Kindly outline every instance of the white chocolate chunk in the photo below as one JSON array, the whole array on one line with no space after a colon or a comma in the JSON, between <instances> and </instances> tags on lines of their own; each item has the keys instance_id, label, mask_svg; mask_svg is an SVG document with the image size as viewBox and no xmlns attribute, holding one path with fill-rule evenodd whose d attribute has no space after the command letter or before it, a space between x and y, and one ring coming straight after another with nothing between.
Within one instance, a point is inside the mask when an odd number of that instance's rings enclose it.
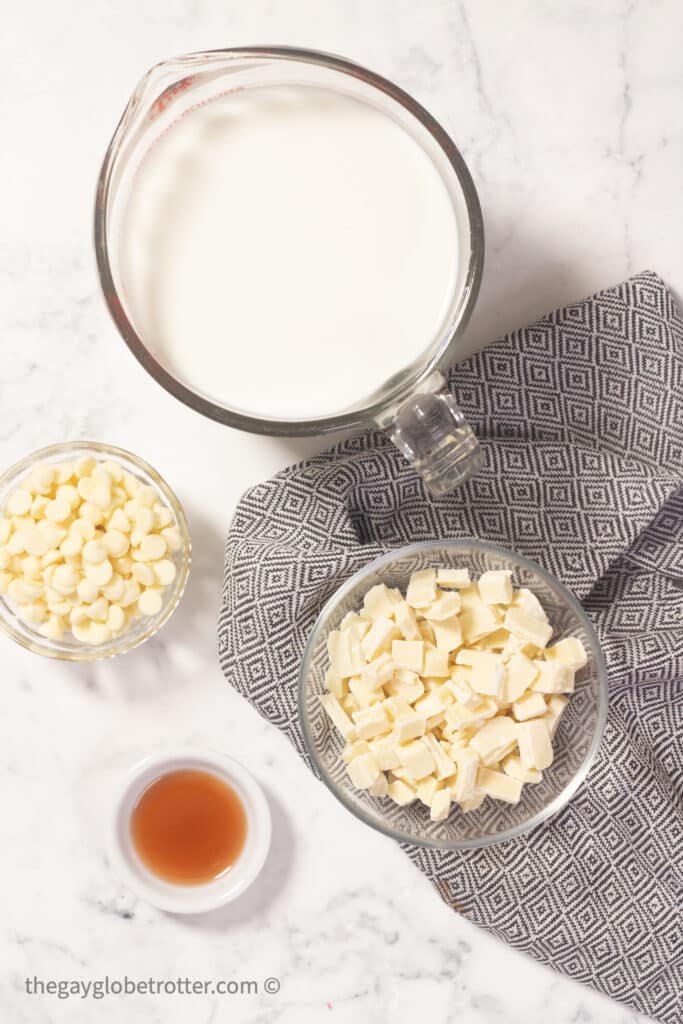
<instances>
[{"instance_id":1,"label":"white chocolate chunk","mask_svg":"<svg viewBox=\"0 0 683 1024\"><path fill-rule=\"evenodd\" d=\"M335 726L345 739L355 738L356 735L353 723L346 713L337 699L334 695L328 693L320 696L320 701L324 709Z\"/></svg>"},{"instance_id":2,"label":"white chocolate chunk","mask_svg":"<svg viewBox=\"0 0 683 1024\"><path fill-rule=\"evenodd\" d=\"M431 623L440 622L454 617L460 610L461 603L459 594L456 592L439 593L437 599L430 604L424 611L425 616Z\"/></svg>"},{"instance_id":3,"label":"white chocolate chunk","mask_svg":"<svg viewBox=\"0 0 683 1024\"><path fill-rule=\"evenodd\" d=\"M510 637L509 632L502 627L483 637L473 645L475 649L484 652L490 652L500 654L502 659L502 653Z\"/></svg>"},{"instance_id":4,"label":"white chocolate chunk","mask_svg":"<svg viewBox=\"0 0 683 1024\"><path fill-rule=\"evenodd\" d=\"M371 620L375 620L381 618L390 618L394 615L395 607L401 600L400 594L398 595L384 584L378 584L369 590L364 597L363 606L364 611Z\"/></svg>"},{"instance_id":5,"label":"white chocolate chunk","mask_svg":"<svg viewBox=\"0 0 683 1024\"><path fill-rule=\"evenodd\" d=\"M467 608L459 616L462 633L462 637L465 644L470 644L493 632L499 628L500 623L492 610L483 604Z\"/></svg>"},{"instance_id":6,"label":"white chocolate chunk","mask_svg":"<svg viewBox=\"0 0 683 1024\"><path fill-rule=\"evenodd\" d=\"M368 789L376 782L380 775L380 770L376 762L372 753L365 753L354 759L349 763L347 770L353 784L360 789Z\"/></svg>"},{"instance_id":7,"label":"white chocolate chunk","mask_svg":"<svg viewBox=\"0 0 683 1024\"><path fill-rule=\"evenodd\" d=\"M447 705L438 691L433 691L418 699L415 704L415 711L419 714L425 716L428 725L430 719L435 717L444 718Z\"/></svg>"},{"instance_id":8,"label":"white chocolate chunk","mask_svg":"<svg viewBox=\"0 0 683 1024\"><path fill-rule=\"evenodd\" d=\"M487 795L511 804L519 803L523 783L509 775L482 766L477 773L477 788Z\"/></svg>"},{"instance_id":9,"label":"white chocolate chunk","mask_svg":"<svg viewBox=\"0 0 683 1024\"><path fill-rule=\"evenodd\" d=\"M547 660L557 660L563 663L574 671L578 671L587 664L587 653L581 640L577 637L567 637L545 651L545 655Z\"/></svg>"},{"instance_id":10,"label":"white chocolate chunk","mask_svg":"<svg viewBox=\"0 0 683 1024\"><path fill-rule=\"evenodd\" d=\"M434 795L439 787L439 782L435 775L428 775L417 784L416 789L417 799L426 806L430 807Z\"/></svg>"},{"instance_id":11,"label":"white chocolate chunk","mask_svg":"<svg viewBox=\"0 0 683 1024\"><path fill-rule=\"evenodd\" d=\"M453 569L443 568L437 570L437 586L444 589L449 588L463 589L470 586L471 581L470 574L468 569Z\"/></svg>"},{"instance_id":12,"label":"white chocolate chunk","mask_svg":"<svg viewBox=\"0 0 683 1024\"><path fill-rule=\"evenodd\" d=\"M400 806L407 806L415 801L416 797L416 789L402 780L395 778L388 784L388 794L395 803Z\"/></svg>"},{"instance_id":13,"label":"white chocolate chunk","mask_svg":"<svg viewBox=\"0 0 683 1024\"><path fill-rule=\"evenodd\" d=\"M370 661L382 654L391 650L392 642L398 637L399 633L397 626L393 621L387 618L377 618L368 632L359 643L365 661Z\"/></svg>"},{"instance_id":14,"label":"white chocolate chunk","mask_svg":"<svg viewBox=\"0 0 683 1024\"><path fill-rule=\"evenodd\" d=\"M365 709L375 703L382 702L383 691L370 685L362 676L351 676L348 682L348 684L351 695L355 698L358 706Z\"/></svg>"},{"instance_id":15,"label":"white chocolate chunk","mask_svg":"<svg viewBox=\"0 0 683 1024\"><path fill-rule=\"evenodd\" d=\"M392 736L396 742L401 744L423 736L426 730L427 723L426 716L420 713L416 713L412 708L407 707L402 712L397 715L394 721Z\"/></svg>"},{"instance_id":16,"label":"white chocolate chunk","mask_svg":"<svg viewBox=\"0 0 683 1024\"><path fill-rule=\"evenodd\" d=\"M339 699L344 696L347 689L346 681L341 678L330 666L326 671L325 680L325 684L328 690L334 694Z\"/></svg>"},{"instance_id":17,"label":"white chocolate chunk","mask_svg":"<svg viewBox=\"0 0 683 1024\"><path fill-rule=\"evenodd\" d=\"M469 682L471 689L480 694L490 696L499 701L502 699L503 685L506 673L506 669L500 656L491 652L482 652L468 649L459 651L456 657L456 665L465 665L470 667Z\"/></svg>"},{"instance_id":18,"label":"white chocolate chunk","mask_svg":"<svg viewBox=\"0 0 683 1024\"><path fill-rule=\"evenodd\" d=\"M359 641L364 637L369 630L371 625L371 620L365 618L354 612L349 612L344 617L339 627L340 631L350 630L353 636ZM155 563L157 566L159 563Z\"/></svg>"},{"instance_id":19,"label":"white chocolate chunk","mask_svg":"<svg viewBox=\"0 0 683 1024\"><path fill-rule=\"evenodd\" d=\"M427 733L423 738L423 741L427 746L433 757L435 766L434 771L436 777L439 781L447 779L454 774L456 770L456 766L454 762L446 753L439 743L431 733Z\"/></svg>"},{"instance_id":20,"label":"white chocolate chunk","mask_svg":"<svg viewBox=\"0 0 683 1024\"><path fill-rule=\"evenodd\" d=\"M395 672L393 679L388 682L385 686L386 692L391 696L400 698L409 704L414 703L424 692L424 684L417 674L403 670L399 670Z\"/></svg>"},{"instance_id":21,"label":"white chocolate chunk","mask_svg":"<svg viewBox=\"0 0 683 1024\"><path fill-rule=\"evenodd\" d=\"M547 702L547 711L545 716L545 720L551 740L554 739L560 724L560 719L568 702L568 698L560 695L551 695Z\"/></svg>"},{"instance_id":22,"label":"white chocolate chunk","mask_svg":"<svg viewBox=\"0 0 683 1024\"><path fill-rule=\"evenodd\" d=\"M468 708L476 707L479 704L480 698L471 687L469 683L469 674L466 669L458 667L454 667L451 672L451 676L449 684L451 690L457 702Z\"/></svg>"},{"instance_id":23,"label":"white chocolate chunk","mask_svg":"<svg viewBox=\"0 0 683 1024\"><path fill-rule=\"evenodd\" d=\"M406 599L408 604L415 608L426 608L437 598L436 577L436 569L425 569L413 573L410 578L407 590Z\"/></svg>"},{"instance_id":24,"label":"white chocolate chunk","mask_svg":"<svg viewBox=\"0 0 683 1024\"><path fill-rule=\"evenodd\" d=\"M422 638L417 619L412 609L407 602L403 601L395 605L393 609L395 622L404 639L409 640L421 640Z\"/></svg>"},{"instance_id":25,"label":"white chocolate chunk","mask_svg":"<svg viewBox=\"0 0 683 1024\"><path fill-rule=\"evenodd\" d=\"M553 760L552 746L546 722L542 719L534 719L527 722L521 723L516 726L519 750L522 765L526 768L532 768L543 770L551 765Z\"/></svg>"},{"instance_id":26,"label":"white chocolate chunk","mask_svg":"<svg viewBox=\"0 0 683 1024\"><path fill-rule=\"evenodd\" d=\"M506 611L503 626L516 636L541 648L545 647L552 635L552 626L548 623L533 615L528 613L525 609L511 605Z\"/></svg>"},{"instance_id":27,"label":"white chocolate chunk","mask_svg":"<svg viewBox=\"0 0 683 1024\"><path fill-rule=\"evenodd\" d=\"M370 749L375 757L377 763L382 771L392 770L400 767L401 763L398 751L398 746L392 737L383 737L373 740L370 744Z\"/></svg>"},{"instance_id":28,"label":"white chocolate chunk","mask_svg":"<svg viewBox=\"0 0 683 1024\"><path fill-rule=\"evenodd\" d=\"M432 626L429 622L423 620L418 622L420 634L425 643L429 643L435 646L435 635Z\"/></svg>"},{"instance_id":29,"label":"white chocolate chunk","mask_svg":"<svg viewBox=\"0 0 683 1024\"><path fill-rule=\"evenodd\" d=\"M538 668L527 656L520 652L516 652L509 660L506 665L506 676L503 684L502 703L511 704L518 700L532 684L538 675Z\"/></svg>"},{"instance_id":30,"label":"white chocolate chunk","mask_svg":"<svg viewBox=\"0 0 683 1024\"><path fill-rule=\"evenodd\" d=\"M519 722L521 722L545 715L547 710L545 701L541 693L534 692L531 692L523 694L519 699L512 703L512 709L515 719Z\"/></svg>"},{"instance_id":31,"label":"white chocolate chunk","mask_svg":"<svg viewBox=\"0 0 683 1024\"><path fill-rule=\"evenodd\" d=\"M368 788L368 793L372 796L380 798L388 797L388 781L386 775L382 771L377 778Z\"/></svg>"},{"instance_id":32,"label":"white chocolate chunk","mask_svg":"<svg viewBox=\"0 0 683 1024\"><path fill-rule=\"evenodd\" d=\"M342 678L348 678L358 674L362 671L363 665L359 643L350 630L341 631L335 630L328 637L327 646L331 664L335 672Z\"/></svg>"},{"instance_id":33,"label":"white chocolate chunk","mask_svg":"<svg viewBox=\"0 0 683 1024\"><path fill-rule=\"evenodd\" d=\"M516 753L511 753L503 759L501 766L504 772L523 783L537 784L541 782L544 774L536 769L523 767L520 756Z\"/></svg>"},{"instance_id":34,"label":"white chocolate chunk","mask_svg":"<svg viewBox=\"0 0 683 1024\"><path fill-rule=\"evenodd\" d=\"M426 644L424 651L423 673L425 677L440 678L447 678L450 674L450 670L448 652Z\"/></svg>"},{"instance_id":35,"label":"white chocolate chunk","mask_svg":"<svg viewBox=\"0 0 683 1024\"><path fill-rule=\"evenodd\" d=\"M470 745L478 754L483 764L487 766L498 762L517 746L517 735L515 725L511 719L505 716L496 716L487 721L473 738Z\"/></svg>"},{"instance_id":36,"label":"white chocolate chunk","mask_svg":"<svg viewBox=\"0 0 683 1024\"><path fill-rule=\"evenodd\" d=\"M449 653L455 650L461 645L463 637L462 631L461 620L456 614L450 618L440 621L430 623L434 633L434 643L438 649Z\"/></svg>"},{"instance_id":37,"label":"white chocolate chunk","mask_svg":"<svg viewBox=\"0 0 683 1024\"><path fill-rule=\"evenodd\" d=\"M478 809L486 798L486 794L480 791L470 799L461 803L461 809L466 813L474 811Z\"/></svg>"},{"instance_id":38,"label":"white chocolate chunk","mask_svg":"<svg viewBox=\"0 0 683 1024\"><path fill-rule=\"evenodd\" d=\"M432 821L436 822L444 820L448 817L451 803L451 794L449 788L443 788L436 791L432 799L430 811L430 817Z\"/></svg>"},{"instance_id":39,"label":"white chocolate chunk","mask_svg":"<svg viewBox=\"0 0 683 1024\"><path fill-rule=\"evenodd\" d=\"M370 752L371 748L367 741L357 740L352 742L347 743L343 750L341 755L343 760L348 764L355 758L364 753Z\"/></svg>"},{"instance_id":40,"label":"white chocolate chunk","mask_svg":"<svg viewBox=\"0 0 683 1024\"><path fill-rule=\"evenodd\" d=\"M373 690L383 686L393 679L395 667L392 657L386 653L381 655L363 667L361 677Z\"/></svg>"},{"instance_id":41,"label":"white chocolate chunk","mask_svg":"<svg viewBox=\"0 0 683 1024\"><path fill-rule=\"evenodd\" d=\"M513 598L513 589L511 579L512 573L508 570L496 570L483 573L478 580L479 591L482 601L485 605L500 604L506 605L511 603Z\"/></svg>"},{"instance_id":42,"label":"white chocolate chunk","mask_svg":"<svg viewBox=\"0 0 683 1024\"><path fill-rule=\"evenodd\" d=\"M497 710L497 704L492 698L485 698L473 708L464 706L456 702L446 708L446 719L455 730L474 727L480 728L487 719L493 717Z\"/></svg>"},{"instance_id":43,"label":"white chocolate chunk","mask_svg":"<svg viewBox=\"0 0 683 1024\"><path fill-rule=\"evenodd\" d=\"M419 674L422 670L424 654L424 642L421 640L414 640L410 641L393 639L391 653L396 668L403 669L415 672Z\"/></svg>"},{"instance_id":44,"label":"white chocolate chunk","mask_svg":"<svg viewBox=\"0 0 683 1024\"><path fill-rule=\"evenodd\" d=\"M456 779L452 789L453 798L461 805L475 796L476 782L479 766L479 756L475 750L468 748L455 751L455 759L457 767Z\"/></svg>"},{"instance_id":45,"label":"white chocolate chunk","mask_svg":"<svg viewBox=\"0 0 683 1024\"><path fill-rule=\"evenodd\" d=\"M546 662L537 660L534 663L538 670L538 676L532 686L532 690L540 694L570 693L574 691L574 671L566 664L558 660Z\"/></svg>"},{"instance_id":46,"label":"white chocolate chunk","mask_svg":"<svg viewBox=\"0 0 683 1024\"><path fill-rule=\"evenodd\" d=\"M512 603L515 607L519 608L525 611L530 615L542 619L540 620L547 623L547 615L541 603L535 594L529 588L521 588L514 591Z\"/></svg>"},{"instance_id":47,"label":"white chocolate chunk","mask_svg":"<svg viewBox=\"0 0 683 1024\"><path fill-rule=\"evenodd\" d=\"M398 754L403 768L408 778L415 781L419 780L432 773L435 767L433 757L427 745L419 738L409 743L399 745Z\"/></svg>"},{"instance_id":48,"label":"white chocolate chunk","mask_svg":"<svg viewBox=\"0 0 683 1024\"><path fill-rule=\"evenodd\" d=\"M381 704L376 704L366 708L362 708L352 714L356 735L359 739L368 740L389 732L393 726L385 708Z\"/></svg>"}]
</instances>

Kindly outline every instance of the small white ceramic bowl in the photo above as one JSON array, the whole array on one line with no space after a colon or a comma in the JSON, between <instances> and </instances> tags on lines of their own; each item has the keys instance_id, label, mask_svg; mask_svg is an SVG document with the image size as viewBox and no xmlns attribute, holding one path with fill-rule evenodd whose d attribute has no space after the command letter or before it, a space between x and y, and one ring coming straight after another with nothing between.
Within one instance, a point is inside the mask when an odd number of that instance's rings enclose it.
<instances>
[{"instance_id":1,"label":"small white ceramic bowl","mask_svg":"<svg viewBox=\"0 0 683 1024\"><path fill-rule=\"evenodd\" d=\"M111 841L112 862L125 884L142 899L165 911L181 914L194 914L216 909L240 896L260 873L269 850L271 838L271 819L268 804L261 788L244 766L227 756L209 749L197 748L182 748L162 752L146 757L131 769L115 803ZM156 780L169 773L181 770L199 770L214 774L233 788L243 803L247 819L247 834L243 850L234 865L222 875L207 883L188 885L169 883L152 873L137 855L132 842L130 823L133 810L142 793Z\"/></svg>"}]
</instances>

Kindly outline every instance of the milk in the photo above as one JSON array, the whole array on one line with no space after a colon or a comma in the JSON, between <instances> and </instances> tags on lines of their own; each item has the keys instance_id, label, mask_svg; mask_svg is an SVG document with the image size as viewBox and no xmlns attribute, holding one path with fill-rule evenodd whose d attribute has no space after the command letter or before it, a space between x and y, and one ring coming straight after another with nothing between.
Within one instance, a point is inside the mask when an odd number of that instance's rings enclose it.
<instances>
[{"instance_id":1,"label":"milk","mask_svg":"<svg viewBox=\"0 0 683 1024\"><path fill-rule=\"evenodd\" d=\"M301 419L332 415L360 403L413 360L436 338L452 298L458 258L456 222L452 202L438 171L418 143L398 124L370 105L335 91L302 85L272 86L232 91L187 112L166 131L141 161L124 215L118 245L125 306L137 332L158 360L180 381L214 402L266 418Z\"/></svg>"}]
</instances>

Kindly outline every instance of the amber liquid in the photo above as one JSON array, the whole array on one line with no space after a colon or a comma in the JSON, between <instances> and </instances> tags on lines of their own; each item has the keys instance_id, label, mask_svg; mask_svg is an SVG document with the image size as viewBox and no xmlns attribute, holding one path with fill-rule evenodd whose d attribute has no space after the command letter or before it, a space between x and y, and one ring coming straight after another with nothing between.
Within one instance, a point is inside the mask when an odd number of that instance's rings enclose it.
<instances>
[{"instance_id":1,"label":"amber liquid","mask_svg":"<svg viewBox=\"0 0 683 1024\"><path fill-rule=\"evenodd\" d=\"M247 832L247 819L243 804L233 789L214 774L199 770L178 770L160 777L143 792L134 808L131 818L131 836L135 850L148 869L163 880L179 884L201 884L213 880L231 867L239 857L243 849Z\"/></svg>"}]
</instances>

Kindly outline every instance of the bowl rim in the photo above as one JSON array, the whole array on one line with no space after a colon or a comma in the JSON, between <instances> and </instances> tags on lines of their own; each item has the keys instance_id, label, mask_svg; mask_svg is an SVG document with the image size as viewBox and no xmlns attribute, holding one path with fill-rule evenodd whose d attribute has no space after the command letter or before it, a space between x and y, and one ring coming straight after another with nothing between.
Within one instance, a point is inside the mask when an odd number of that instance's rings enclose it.
<instances>
[{"instance_id":1,"label":"bowl rim","mask_svg":"<svg viewBox=\"0 0 683 1024\"><path fill-rule=\"evenodd\" d=\"M59 650L51 647L50 642L37 633L28 637L13 628L12 620L0 613L0 629L17 644L32 653L53 659L69 662L90 662L103 660L119 656L137 648L151 638L164 626L178 606L186 587L191 565L191 538L184 510L177 496L163 476L144 459L126 449L105 443L86 439L62 442L39 448L25 455L0 474L0 494L23 474L39 461L73 453L80 450L87 451L94 455L107 456L123 461L147 474L169 504L177 520L184 544L184 558L174 585L174 594L166 609L153 619L148 628L133 642L125 641L125 631L121 636L121 644L111 649L104 649L74 646L72 650Z\"/></svg>"},{"instance_id":2,"label":"bowl rim","mask_svg":"<svg viewBox=\"0 0 683 1024\"><path fill-rule=\"evenodd\" d=\"M297 690L298 715L307 753L316 774L341 804L357 818L375 830L399 842L426 848L449 850L461 850L485 848L520 837L543 823L567 805L585 780L594 761L601 743L607 719L609 698L607 665L595 628L578 600L563 583L533 560L501 545L470 539L433 539L401 546L373 559L347 579L324 604L311 629L301 660ZM414 838L372 819L362 807L358 807L328 777L322 766L304 710L304 699L310 659L324 620L337 604L366 576L381 569L401 557L417 552L437 548L444 548L487 552L514 559L522 566L531 570L558 589L573 612L577 615L594 646L598 681L598 702L595 731L589 748L579 768L564 788L543 809L521 824L494 835L471 839L435 840L428 837Z\"/></svg>"}]
</instances>

